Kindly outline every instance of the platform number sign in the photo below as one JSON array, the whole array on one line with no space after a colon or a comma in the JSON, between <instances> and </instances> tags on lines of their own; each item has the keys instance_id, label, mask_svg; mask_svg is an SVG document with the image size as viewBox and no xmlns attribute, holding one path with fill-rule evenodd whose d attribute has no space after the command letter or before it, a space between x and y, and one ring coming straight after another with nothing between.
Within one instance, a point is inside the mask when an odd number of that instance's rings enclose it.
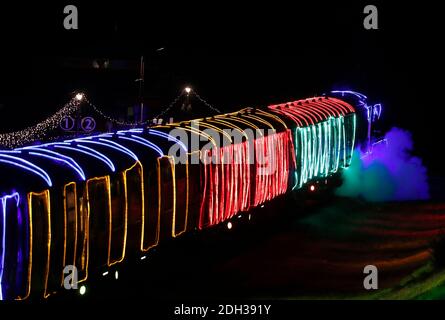
<instances>
[{"instance_id":1,"label":"platform number sign","mask_svg":"<svg viewBox=\"0 0 445 320\"><path fill-rule=\"evenodd\" d=\"M60 123L60 127L63 131L67 132L71 132L76 129L74 128L79 128L78 124L76 127L76 121L73 117L69 116L66 116L61 119ZM92 117L85 117L81 119L80 123L80 127L84 132L88 133L94 131L96 127L96 122L94 118Z\"/></svg>"},{"instance_id":2,"label":"platform number sign","mask_svg":"<svg viewBox=\"0 0 445 320\"><path fill-rule=\"evenodd\" d=\"M75 125L75 120L74 118L70 116L67 116L63 118L60 123L60 126L63 131L69 131L73 130L73 129Z\"/></svg>"},{"instance_id":3,"label":"platform number sign","mask_svg":"<svg viewBox=\"0 0 445 320\"><path fill-rule=\"evenodd\" d=\"M86 132L90 132L94 130L96 127L96 121L91 117L84 117L81 121L81 126L82 130Z\"/></svg>"}]
</instances>

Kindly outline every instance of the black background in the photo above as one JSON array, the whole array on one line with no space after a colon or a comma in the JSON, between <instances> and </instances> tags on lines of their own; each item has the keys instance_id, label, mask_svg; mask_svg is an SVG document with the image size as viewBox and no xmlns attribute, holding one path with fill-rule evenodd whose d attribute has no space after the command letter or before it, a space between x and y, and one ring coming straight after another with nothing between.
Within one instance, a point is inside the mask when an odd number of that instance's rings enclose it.
<instances>
[{"instance_id":1,"label":"black background","mask_svg":"<svg viewBox=\"0 0 445 320\"><path fill-rule=\"evenodd\" d=\"M85 90L92 101L110 110L123 109L137 101L137 90L134 80L138 77L137 60L142 54L147 58L145 96L151 112L155 113L172 100L186 84L192 85L197 92L223 111L254 105L260 106L302 98L336 89L350 89L360 91L384 105L383 122L408 129L413 133L417 153L425 160L431 174L444 175L441 157L443 142L443 104L442 100L443 50L442 14L438 4L379 3L332 1L324 3L319 1L230 3L226 1L166 3L143 2L95 3L65 2L52 4L41 2L32 4L18 3L12 4L0 3L0 132L23 128L47 117L67 101L74 90ZM73 61L90 61L96 58L127 61L126 70L99 70L71 66ZM75 3L79 11L79 30L63 29L63 7ZM379 10L379 30L365 30L363 26L365 4L375 4Z\"/></svg>"}]
</instances>

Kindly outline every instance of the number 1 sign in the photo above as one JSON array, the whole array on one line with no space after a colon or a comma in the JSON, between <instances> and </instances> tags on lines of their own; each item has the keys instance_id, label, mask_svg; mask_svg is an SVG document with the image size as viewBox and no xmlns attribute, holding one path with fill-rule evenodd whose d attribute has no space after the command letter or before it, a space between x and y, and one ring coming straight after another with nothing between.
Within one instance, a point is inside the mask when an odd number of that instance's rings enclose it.
<instances>
[{"instance_id":1,"label":"number 1 sign","mask_svg":"<svg viewBox=\"0 0 445 320\"><path fill-rule=\"evenodd\" d=\"M74 126L75 126L75 122L74 118L70 116L67 116L63 118L60 123L60 126L63 131L69 131L73 130Z\"/></svg>"},{"instance_id":2,"label":"number 1 sign","mask_svg":"<svg viewBox=\"0 0 445 320\"><path fill-rule=\"evenodd\" d=\"M82 117L80 124L81 128L83 131L88 133L94 131L96 127L96 122L94 118L90 117L84 117L83 119ZM60 122L60 128L64 131L68 132L73 131L76 125L76 121L73 117L69 116L65 116Z\"/></svg>"}]
</instances>

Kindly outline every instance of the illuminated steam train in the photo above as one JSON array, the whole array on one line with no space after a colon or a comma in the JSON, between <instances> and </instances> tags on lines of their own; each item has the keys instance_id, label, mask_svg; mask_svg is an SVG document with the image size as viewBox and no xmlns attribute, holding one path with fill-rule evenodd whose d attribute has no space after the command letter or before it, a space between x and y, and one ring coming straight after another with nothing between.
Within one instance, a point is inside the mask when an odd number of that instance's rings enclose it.
<instances>
[{"instance_id":1,"label":"illuminated steam train","mask_svg":"<svg viewBox=\"0 0 445 320\"><path fill-rule=\"evenodd\" d=\"M245 108L237 112L177 123L125 130L74 139L0 151L0 300L22 300L35 297L46 297L64 288L64 267L71 265L77 267L79 283L127 259L138 258L165 239L177 237L187 231L211 227L293 190L302 188L309 182L328 177L350 164L355 142L356 116L354 107L341 100L324 96L270 106L263 109Z\"/></svg>"}]
</instances>

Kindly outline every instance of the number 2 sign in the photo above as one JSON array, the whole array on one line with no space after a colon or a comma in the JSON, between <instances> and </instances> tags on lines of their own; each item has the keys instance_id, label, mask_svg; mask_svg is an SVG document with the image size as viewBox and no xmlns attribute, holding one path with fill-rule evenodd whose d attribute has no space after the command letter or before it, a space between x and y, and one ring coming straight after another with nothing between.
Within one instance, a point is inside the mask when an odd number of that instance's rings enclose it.
<instances>
[{"instance_id":1,"label":"number 2 sign","mask_svg":"<svg viewBox=\"0 0 445 320\"><path fill-rule=\"evenodd\" d=\"M96 127L96 121L91 117L86 117L81 120L81 127L85 132L89 132L93 131Z\"/></svg>"},{"instance_id":2,"label":"number 2 sign","mask_svg":"<svg viewBox=\"0 0 445 320\"><path fill-rule=\"evenodd\" d=\"M94 131L96 127L96 122L94 118L90 117L84 117L83 119L82 117L80 124L83 131L88 133ZM63 131L67 131L67 132L71 131L75 128L76 124L76 120L73 117L69 116L65 116L60 122L60 127Z\"/></svg>"}]
</instances>

